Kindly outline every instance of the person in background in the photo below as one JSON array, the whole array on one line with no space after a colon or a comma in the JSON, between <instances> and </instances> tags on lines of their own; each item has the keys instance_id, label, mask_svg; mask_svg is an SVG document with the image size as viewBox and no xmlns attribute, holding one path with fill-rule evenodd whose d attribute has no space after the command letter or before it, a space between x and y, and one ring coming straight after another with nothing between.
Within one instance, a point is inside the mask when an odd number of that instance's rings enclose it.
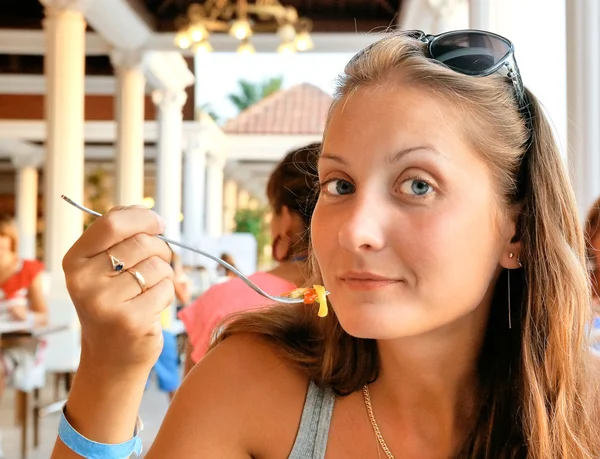
<instances>
[{"instance_id":1,"label":"person in background","mask_svg":"<svg viewBox=\"0 0 600 459\"><path fill-rule=\"evenodd\" d=\"M48 320L48 312L42 286L42 274L44 267L40 261L21 259L18 254L18 234L15 221L10 215L0 214L0 321L24 321L33 326L38 327L46 325ZM9 369L13 369L20 364L24 364L23 358L34 358L38 346L31 347L30 343L24 343L21 339L10 343L4 343L0 349L0 400L7 383ZM0 457L2 457L1 437L0 439Z\"/></svg>"},{"instance_id":2,"label":"person in background","mask_svg":"<svg viewBox=\"0 0 600 459\"><path fill-rule=\"evenodd\" d=\"M266 192L273 215L270 223L273 259L279 264L271 271L254 273L249 278L265 291L283 293L305 284L305 267L308 254L308 230L316 196L315 188L316 158L320 147L320 143L314 143L290 152L281 160L272 173L268 182ZM183 321L188 335L188 345L185 364L186 374L199 359L206 353L218 324L229 315L245 310L270 305L270 302L249 288L238 277L221 284L214 285L179 314L179 318ZM231 264L233 260L230 256L226 261Z\"/></svg>"},{"instance_id":3,"label":"person in background","mask_svg":"<svg viewBox=\"0 0 600 459\"><path fill-rule=\"evenodd\" d=\"M161 322L163 338L163 347L158 359L153 368L153 372L156 376L158 387L160 390L168 394L170 400L172 400L176 391L181 384L180 363L180 356L177 336L171 331L174 315L173 308L175 305L185 307L190 300L188 279L183 269L181 259L177 253L173 252L171 261L171 265L174 275L173 279L175 299L174 303L161 312Z\"/></svg>"},{"instance_id":4,"label":"person in background","mask_svg":"<svg viewBox=\"0 0 600 459\"><path fill-rule=\"evenodd\" d=\"M230 279L237 277L235 273L221 265L218 265L216 269L217 273L219 277L219 282L224 282ZM234 258L230 254L226 253L222 253L220 257L222 260L228 263L235 268L237 268Z\"/></svg>"},{"instance_id":5,"label":"person in background","mask_svg":"<svg viewBox=\"0 0 600 459\"><path fill-rule=\"evenodd\" d=\"M588 213L585 225L585 233L587 252L590 274L590 281L592 293L592 302L594 310L594 318L592 332L594 339L593 347L596 352L600 353L600 286L599 282L600 272L600 198L598 198L591 207Z\"/></svg>"}]
</instances>

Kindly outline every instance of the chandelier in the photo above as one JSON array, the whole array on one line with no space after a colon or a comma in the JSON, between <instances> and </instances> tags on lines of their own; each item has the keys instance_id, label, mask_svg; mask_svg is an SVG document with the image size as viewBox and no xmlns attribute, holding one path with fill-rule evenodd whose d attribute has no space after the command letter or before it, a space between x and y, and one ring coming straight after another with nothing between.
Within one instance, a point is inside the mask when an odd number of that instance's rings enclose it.
<instances>
[{"instance_id":1,"label":"chandelier","mask_svg":"<svg viewBox=\"0 0 600 459\"><path fill-rule=\"evenodd\" d=\"M182 49L193 47L195 52L211 52L210 35L214 33L228 33L239 41L237 52L242 53L254 53L255 49L252 43L251 38L254 33L277 33L281 41L277 49L280 53L293 53L297 51L304 51L312 49L314 45L311 37L312 23L309 19L298 16L298 12L294 7L282 5L278 0L256 0L252 2L245 0L207 0L202 4L193 2L188 8L186 16L178 18L176 24L178 29L175 39L176 45Z\"/></svg>"}]
</instances>

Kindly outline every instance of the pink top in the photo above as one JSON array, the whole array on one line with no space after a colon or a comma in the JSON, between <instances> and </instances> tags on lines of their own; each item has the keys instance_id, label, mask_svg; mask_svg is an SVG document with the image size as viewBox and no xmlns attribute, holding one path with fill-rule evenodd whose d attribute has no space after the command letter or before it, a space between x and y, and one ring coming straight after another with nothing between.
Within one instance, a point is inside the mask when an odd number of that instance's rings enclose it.
<instances>
[{"instance_id":1,"label":"pink top","mask_svg":"<svg viewBox=\"0 0 600 459\"><path fill-rule=\"evenodd\" d=\"M210 288L177 315L183 322L188 335L189 342L193 348L192 356L193 362L198 362L208 350L214 330L218 323L231 314L247 310L271 306L273 302L263 297L254 291L238 278L216 285ZM275 275L263 272L258 272L248 277L258 286L270 294L279 295L296 288L294 284Z\"/></svg>"}]
</instances>

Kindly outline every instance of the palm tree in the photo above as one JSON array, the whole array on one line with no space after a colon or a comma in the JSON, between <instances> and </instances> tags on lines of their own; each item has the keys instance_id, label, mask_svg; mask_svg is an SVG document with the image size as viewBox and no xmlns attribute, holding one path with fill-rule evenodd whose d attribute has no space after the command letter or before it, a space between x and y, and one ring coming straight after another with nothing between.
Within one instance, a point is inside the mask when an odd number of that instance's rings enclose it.
<instances>
[{"instance_id":1,"label":"palm tree","mask_svg":"<svg viewBox=\"0 0 600 459\"><path fill-rule=\"evenodd\" d=\"M204 113L208 115L218 124L222 121L223 121L219 115L215 110L210 103L204 103L204 104L200 106L199 110Z\"/></svg>"},{"instance_id":2,"label":"palm tree","mask_svg":"<svg viewBox=\"0 0 600 459\"><path fill-rule=\"evenodd\" d=\"M227 97L235 106L241 112L268 96L280 90L283 83L283 77L276 77L257 83L251 82L243 79L238 81L240 92L231 94Z\"/></svg>"}]
</instances>

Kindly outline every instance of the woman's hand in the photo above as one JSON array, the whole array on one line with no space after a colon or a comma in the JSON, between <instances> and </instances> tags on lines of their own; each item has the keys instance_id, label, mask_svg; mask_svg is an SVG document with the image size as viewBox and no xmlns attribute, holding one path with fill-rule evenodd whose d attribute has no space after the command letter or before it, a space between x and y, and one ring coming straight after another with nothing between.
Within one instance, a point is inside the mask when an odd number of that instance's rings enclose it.
<instances>
[{"instance_id":1,"label":"woman's hand","mask_svg":"<svg viewBox=\"0 0 600 459\"><path fill-rule=\"evenodd\" d=\"M93 223L78 240L64 257L63 264L68 290L77 311L82 331L82 361L86 359L101 367L107 367L114 371L138 369L150 371L162 349L160 314L174 299L173 272L169 264L172 252L167 244L154 236L164 231L164 222L156 213L143 207L133 206L125 208L115 208ZM125 265L120 272L114 269L111 256ZM136 279L135 272L142 276ZM145 290L141 287L145 281Z\"/></svg>"}]
</instances>

